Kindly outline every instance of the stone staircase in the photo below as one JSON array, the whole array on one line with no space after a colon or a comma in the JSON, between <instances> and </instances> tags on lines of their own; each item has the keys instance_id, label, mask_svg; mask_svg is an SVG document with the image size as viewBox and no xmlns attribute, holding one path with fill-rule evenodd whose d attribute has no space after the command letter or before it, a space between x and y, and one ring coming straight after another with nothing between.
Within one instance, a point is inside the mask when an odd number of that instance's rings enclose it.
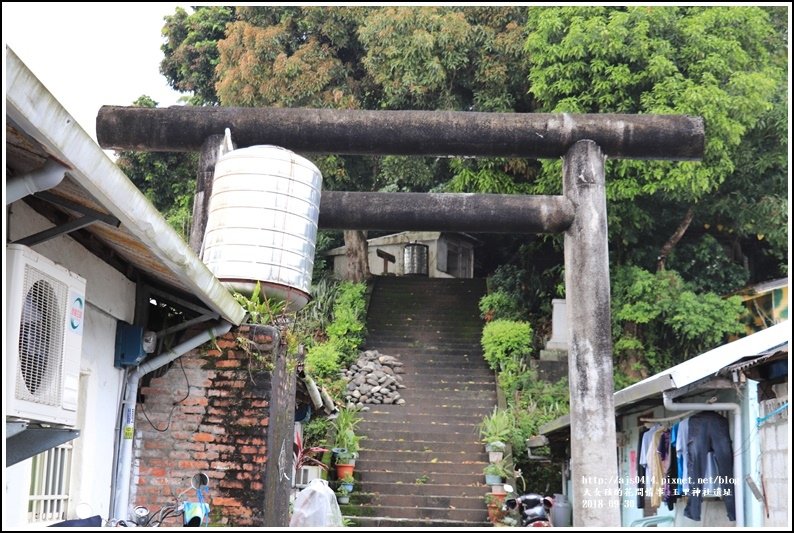
<instances>
[{"instance_id":1,"label":"stone staircase","mask_svg":"<svg viewBox=\"0 0 794 533\"><path fill-rule=\"evenodd\" d=\"M441 279L406 277L381 277L376 279L368 314L366 348L398 357L404 364L402 397L407 401L404 405L370 405L360 426L360 434L365 435L356 468L356 476L360 483L353 505L343 507L343 511L357 525L364 527L489 527L484 497L488 490L482 471L487 462L487 456L480 441L477 426L496 404L494 376L483 359L479 342L483 324L476 304L485 291L485 280Z\"/></svg>"}]
</instances>

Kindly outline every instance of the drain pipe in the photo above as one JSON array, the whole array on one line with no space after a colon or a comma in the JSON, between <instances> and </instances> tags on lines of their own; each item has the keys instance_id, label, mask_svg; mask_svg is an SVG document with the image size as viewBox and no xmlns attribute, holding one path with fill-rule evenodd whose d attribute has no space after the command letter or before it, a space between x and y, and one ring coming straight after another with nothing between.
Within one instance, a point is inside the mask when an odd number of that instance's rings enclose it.
<instances>
[{"instance_id":1,"label":"drain pipe","mask_svg":"<svg viewBox=\"0 0 794 533\"><path fill-rule=\"evenodd\" d=\"M59 184L64 179L67 168L55 160L49 160L43 167L25 175L13 178L8 181L6 185L6 204L8 205L31 194L53 188Z\"/></svg>"},{"instance_id":2,"label":"drain pipe","mask_svg":"<svg viewBox=\"0 0 794 533\"><path fill-rule=\"evenodd\" d=\"M735 511L736 522L735 527L744 527L745 523L744 510L744 476L742 456L740 452L742 444L742 426L740 405L735 403L674 403L673 398L669 392L663 392L663 404L666 409L673 411L688 411L692 410L703 411L733 411L733 433L732 438L734 450L733 454L734 486L736 506Z\"/></svg>"},{"instance_id":3,"label":"drain pipe","mask_svg":"<svg viewBox=\"0 0 794 533\"><path fill-rule=\"evenodd\" d=\"M112 517L123 520L129 520L129 496L132 465L135 413L137 392L140 379L147 374L173 361L189 351L228 332L232 326L228 321L222 323L197 335L139 366L135 370L128 374L124 398L122 402L122 434L118 446L118 460L114 503Z\"/></svg>"}]
</instances>

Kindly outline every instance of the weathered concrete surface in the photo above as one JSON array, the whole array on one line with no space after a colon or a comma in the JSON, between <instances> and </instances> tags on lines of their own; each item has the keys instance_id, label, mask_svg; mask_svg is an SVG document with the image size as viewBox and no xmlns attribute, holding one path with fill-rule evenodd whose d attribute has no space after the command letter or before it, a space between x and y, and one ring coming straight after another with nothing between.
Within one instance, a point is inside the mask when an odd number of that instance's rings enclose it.
<instances>
[{"instance_id":1,"label":"weathered concrete surface","mask_svg":"<svg viewBox=\"0 0 794 533\"><path fill-rule=\"evenodd\" d=\"M379 193L323 191L320 206L319 227L325 229L364 229L394 231L458 231L488 233L560 233L570 226L574 216L573 205L564 196L536 196L454 193Z\"/></svg>"},{"instance_id":2,"label":"weathered concrete surface","mask_svg":"<svg viewBox=\"0 0 794 533\"><path fill-rule=\"evenodd\" d=\"M219 155L219 149L224 138L223 134L216 134L208 137L204 142L200 151L192 215L189 242L191 248L200 258L202 254L202 247L209 210L209 201L211 197L215 166Z\"/></svg>"},{"instance_id":3,"label":"weathered concrete surface","mask_svg":"<svg viewBox=\"0 0 794 533\"><path fill-rule=\"evenodd\" d=\"M605 157L596 142L585 140L576 143L565 156L563 167L563 191L577 211L574 221L565 233L564 243L566 296L569 322L569 385L570 389L571 465L574 496L574 527L620 527L621 512L617 478L618 472L613 391L613 376L607 222L604 165Z\"/></svg>"},{"instance_id":4,"label":"weathered concrete surface","mask_svg":"<svg viewBox=\"0 0 794 533\"><path fill-rule=\"evenodd\" d=\"M490 156L544 158L562 157L575 142L584 139L594 140L610 158L685 160L700 159L704 151L704 126L702 118L680 115L480 113L476 112L429 111L382 111L288 108L248 108L177 106L166 108L103 106L98 113L96 127L99 144L106 149L153 151L199 151L207 136L223 133L228 126L236 143L241 147L263 144L274 144L297 152L310 153L439 156Z\"/></svg>"}]
</instances>

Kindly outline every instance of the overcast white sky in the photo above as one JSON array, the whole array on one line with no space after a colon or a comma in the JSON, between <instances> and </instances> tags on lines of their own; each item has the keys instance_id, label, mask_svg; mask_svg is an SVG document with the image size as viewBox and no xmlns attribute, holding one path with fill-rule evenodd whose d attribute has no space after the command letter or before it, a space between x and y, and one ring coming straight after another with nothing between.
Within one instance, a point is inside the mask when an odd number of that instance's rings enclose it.
<instances>
[{"instance_id":1,"label":"overcast white sky","mask_svg":"<svg viewBox=\"0 0 794 533\"><path fill-rule=\"evenodd\" d=\"M163 57L161 53L163 17L174 13L177 5L188 9L189 4L166 3L36 3L2 2L3 40L42 82L91 137L95 139L95 119L101 105L129 105L142 94L149 95L162 106L175 105L181 95L170 89L165 79L159 72L159 64Z\"/></svg>"}]
</instances>

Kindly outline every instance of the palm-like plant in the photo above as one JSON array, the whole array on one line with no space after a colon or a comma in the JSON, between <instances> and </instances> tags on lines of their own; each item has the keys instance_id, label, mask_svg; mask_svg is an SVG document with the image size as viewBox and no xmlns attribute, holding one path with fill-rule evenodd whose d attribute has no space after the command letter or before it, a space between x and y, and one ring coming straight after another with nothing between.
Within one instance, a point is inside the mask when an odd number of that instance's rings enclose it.
<instances>
[{"instance_id":1,"label":"palm-like plant","mask_svg":"<svg viewBox=\"0 0 794 533\"><path fill-rule=\"evenodd\" d=\"M355 430L361 421L361 417L357 409L344 408L339 410L337 418L333 420L332 424L336 434L334 445L334 450L337 454L337 463L345 463L349 460L355 458L359 449L361 437L356 434Z\"/></svg>"},{"instance_id":2,"label":"palm-like plant","mask_svg":"<svg viewBox=\"0 0 794 533\"><path fill-rule=\"evenodd\" d=\"M484 443L500 442L504 442L508 441L514 427L514 422L509 410L500 410L495 407L493 413L484 417L479 427L480 434Z\"/></svg>"}]
</instances>

